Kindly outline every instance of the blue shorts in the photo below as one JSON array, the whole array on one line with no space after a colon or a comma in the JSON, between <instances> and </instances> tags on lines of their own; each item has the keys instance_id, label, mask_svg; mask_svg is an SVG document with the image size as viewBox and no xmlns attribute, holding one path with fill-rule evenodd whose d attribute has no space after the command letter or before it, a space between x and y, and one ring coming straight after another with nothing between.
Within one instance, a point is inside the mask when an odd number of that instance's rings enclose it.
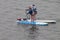
<instances>
[{"instance_id":1,"label":"blue shorts","mask_svg":"<svg viewBox=\"0 0 60 40\"><path fill-rule=\"evenodd\" d=\"M36 15L37 11L35 10L29 10L29 13L31 16L34 11Z\"/></svg>"},{"instance_id":2,"label":"blue shorts","mask_svg":"<svg viewBox=\"0 0 60 40\"><path fill-rule=\"evenodd\" d=\"M31 10L29 10L29 14L32 15L33 11Z\"/></svg>"}]
</instances>

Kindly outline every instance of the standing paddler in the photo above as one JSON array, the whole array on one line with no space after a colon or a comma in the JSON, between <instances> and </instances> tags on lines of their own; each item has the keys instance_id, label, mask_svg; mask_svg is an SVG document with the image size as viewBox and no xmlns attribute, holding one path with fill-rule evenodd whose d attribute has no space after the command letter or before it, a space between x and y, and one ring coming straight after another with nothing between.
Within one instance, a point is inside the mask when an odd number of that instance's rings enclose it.
<instances>
[{"instance_id":1,"label":"standing paddler","mask_svg":"<svg viewBox=\"0 0 60 40\"><path fill-rule=\"evenodd\" d=\"M30 16L31 21L34 21L36 18L37 11L35 5L33 3L33 5L28 7L28 9L27 13L31 15Z\"/></svg>"}]
</instances>

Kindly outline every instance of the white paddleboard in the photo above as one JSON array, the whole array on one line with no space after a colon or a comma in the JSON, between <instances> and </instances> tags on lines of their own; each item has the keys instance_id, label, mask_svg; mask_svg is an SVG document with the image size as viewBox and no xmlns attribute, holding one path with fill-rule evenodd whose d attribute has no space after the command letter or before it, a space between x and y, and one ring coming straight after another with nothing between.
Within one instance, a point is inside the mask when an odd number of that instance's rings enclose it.
<instances>
[{"instance_id":1,"label":"white paddleboard","mask_svg":"<svg viewBox=\"0 0 60 40\"><path fill-rule=\"evenodd\" d=\"M56 23L56 21L54 20L34 20L37 22L48 23ZM30 21L32 20L27 20Z\"/></svg>"}]
</instances>

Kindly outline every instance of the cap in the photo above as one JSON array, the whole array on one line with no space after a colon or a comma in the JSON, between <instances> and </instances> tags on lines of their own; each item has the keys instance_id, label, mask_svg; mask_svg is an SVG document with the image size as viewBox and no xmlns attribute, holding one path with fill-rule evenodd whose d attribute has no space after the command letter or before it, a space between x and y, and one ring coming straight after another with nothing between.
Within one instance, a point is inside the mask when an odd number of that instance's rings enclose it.
<instances>
[{"instance_id":1,"label":"cap","mask_svg":"<svg viewBox=\"0 0 60 40\"><path fill-rule=\"evenodd\" d=\"M34 6L35 6L35 4L31 5Z\"/></svg>"}]
</instances>

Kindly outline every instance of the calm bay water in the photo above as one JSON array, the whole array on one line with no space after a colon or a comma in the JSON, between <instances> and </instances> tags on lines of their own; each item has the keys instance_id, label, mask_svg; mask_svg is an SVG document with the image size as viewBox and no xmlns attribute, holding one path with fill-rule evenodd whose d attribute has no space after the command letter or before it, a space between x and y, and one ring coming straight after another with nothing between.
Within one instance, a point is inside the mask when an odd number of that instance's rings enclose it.
<instances>
[{"instance_id":1,"label":"calm bay water","mask_svg":"<svg viewBox=\"0 0 60 40\"><path fill-rule=\"evenodd\" d=\"M0 40L60 40L60 0L0 0ZM24 25L17 25L16 23L16 19L19 17L26 17L25 14L25 10L27 7L28 6L32 4L35 4L37 8L38 11L37 18L44 19L53 19L57 21L57 23L55 24L49 24L49 26L44 26L46 27L42 26L38 26L36 27L40 29L35 32L33 33L35 34L28 34L30 33L29 28L30 27L32 26ZM34 37L33 39L31 38Z\"/></svg>"}]
</instances>

